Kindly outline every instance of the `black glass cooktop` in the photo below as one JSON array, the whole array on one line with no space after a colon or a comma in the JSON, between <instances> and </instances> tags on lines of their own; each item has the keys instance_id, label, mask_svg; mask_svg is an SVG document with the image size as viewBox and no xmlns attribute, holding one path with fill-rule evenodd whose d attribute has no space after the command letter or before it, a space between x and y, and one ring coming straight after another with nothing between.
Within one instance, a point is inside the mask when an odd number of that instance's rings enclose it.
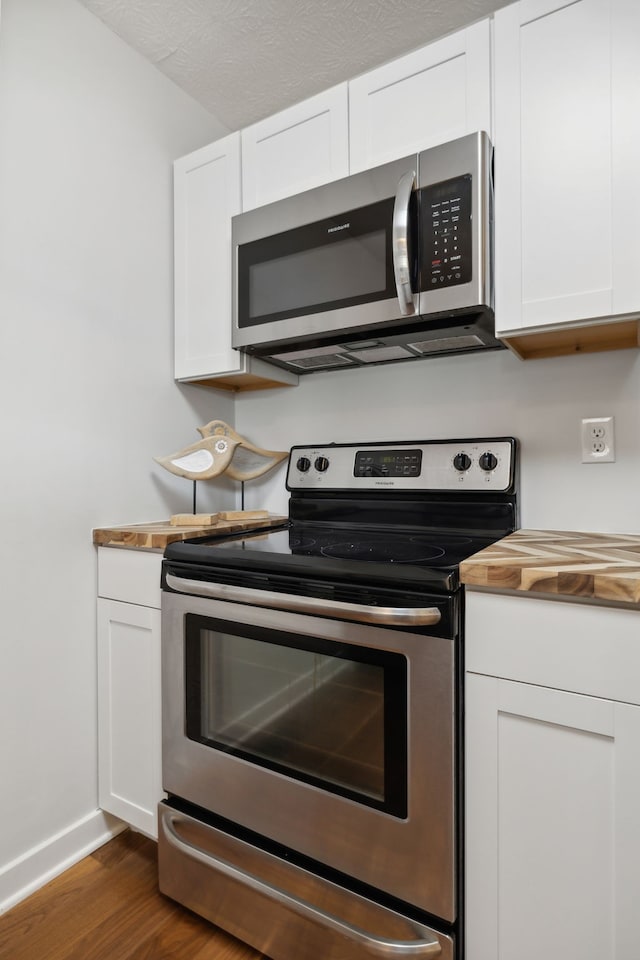
<instances>
[{"instance_id":1,"label":"black glass cooktop","mask_svg":"<svg viewBox=\"0 0 640 960\"><path fill-rule=\"evenodd\" d=\"M287 529L224 540L200 540L199 545L210 551L222 554L247 552L268 553L273 555L311 557L321 562L323 558L381 563L413 564L435 566L452 566L491 543L491 539L447 533L373 530L364 531L360 528L336 527L321 530L303 526L292 526Z\"/></svg>"},{"instance_id":2,"label":"black glass cooktop","mask_svg":"<svg viewBox=\"0 0 640 960\"><path fill-rule=\"evenodd\" d=\"M457 585L457 567L461 561L494 541L495 537L477 536L435 531L415 530L364 529L360 526L337 525L332 527L294 524L289 527L224 538L207 538L170 544L164 555L170 560L207 567L241 567L248 570L279 570L307 577L365 576L397 581L404 579L437 582L451 590Z\"/></svg>"}]
</instances>

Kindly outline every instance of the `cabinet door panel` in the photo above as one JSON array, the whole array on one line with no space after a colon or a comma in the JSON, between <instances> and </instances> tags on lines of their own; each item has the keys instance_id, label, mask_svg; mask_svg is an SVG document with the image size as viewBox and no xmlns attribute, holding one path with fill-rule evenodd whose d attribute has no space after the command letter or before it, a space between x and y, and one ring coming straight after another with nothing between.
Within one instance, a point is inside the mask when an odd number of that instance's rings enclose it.
<instances>
[{"instance_id":1,"label":"cabinet door panel","mask_svg":"<svg viewBox=\"0 0 640 960\"><path fill-rule=\"evenodd\" d=\"M240 212L240 134L234 134L176 161L174 167L175 292L175 379L195 379L222 373L243 372L245 358L231 347L232 288L231 273L231 217Z\"/></svg>"},{"instance_id":2,"label":"cabinet door panel","mask_svg":"<svg viewBox=\"0 0 640 960\"><path fill-rule=\"evenodd\" d=\"M613 308L612 170L611 139L611 20L608 0L577 0L571 3L524 0L495 14L496 225L496 315L499 330L566 322L611 315Z\"/></svg>"},{"instance_id":3,"label":"cabinet door panel","mask_svg":"<svg viewBox=\"0 0 640 960\"><path fill-rule=\"evenodd\" d=\"M638 905L640 901L640 878L638 865L640 861L640 829L638 825L638 812L640 808L640 765L638 761L640 741L640 708L626 704L617 704L615 715L616 743L621 760L615 767L615 806L616 824L615 851L616 861L615 892L613 908L616 942L613 960L620 960L640 956L640 934L638 926Z\"/></svg>"},{"instance_id":4,"label":"cabinet door panel","mask_svg":"<svg viewBox=\"0 0 640 960\"><path fill-rule=\"evenodd\" d=\"M512 689L500 684L497 721L499 834L498 839L498 935L501 956L532 960L539 956L540 943L525 931L533 931L542 916L544 935L558 957L586 960L612 956L613 924L611 912L602 906L610 901L613 887L614 755L612 704L539 688ZM591 921L597 915L598 923L592 926Z\"/></svg>"},{"instance_id":5,"label":"cabinet door panel","mask_svg":"<svg viewBox=\"0 0 640 960\"><path fill-rule=\"evenodd\" d=\"M541 953L564 960L625 960L638 954L638 929L632 930L640 886L633 865L640 854L640 830L630 811L638 802L640 789L636 758L640 727L639 707L469 673L467 677L467 960L535 960Z\"/></svg>"},{"instance_id":6,"label":"cabinet door panel","mask_svg":"<svg viewBox=\"0 0 640 960\"><path fill-rule=\"evenodd\" d=\"M486 20L352 80L349 84L350 130L350 169L352 173L401 157L478 130L491 131L490 84L490 22Z\"/></svg>"},{"instance_id":7,"label":"cabinet door panel","mask_svg":"<svg viewBox=\"0 0 640 960\"><path fill-rule=\"evenodd\" d=\"M98 599L99 806L150 836L157 836L157 804L163 795L161 784L160 626L160 610L108 600Z\"/></svg>"},{"instance_id":8,"label":"cabinet door panel","mask_svg":"<svg viewBox=\"0 0 640 960\"><path fill-rule=\"evenodd\" d=\"M638 51L640 32L640 3L636 0L613 0L614 16L612 20L612 80L613 88L612 149L614 188L613 195L614 251L614 314L637 313L640 305L639 277L640 255L640 188L638 182L640 150L640 59Z\"/></svg>"},{"instance_id":9,"label":"cabinet door panel","mask_svg":"<svg viewBox=\"0 0 640 960\"><path fill-rule=\"evenodd\" d=\"M100 598L118 600L137 605L161 608L161 578L162 554L143 550L112 548L107 546L98 548L98 594Z\"/></svg>"},{"instance_id":10,"label":"cabinet door panel","mask_svg":"<svg viewBox=\"0 0 640 960\"><path fill-rule=\"evenodd\" d=\"M242 189L243 209L247 210L283 198L348 175L348 113L347 84L341 84L262 121L242 131Z\"/></svg>"}]
</instances>

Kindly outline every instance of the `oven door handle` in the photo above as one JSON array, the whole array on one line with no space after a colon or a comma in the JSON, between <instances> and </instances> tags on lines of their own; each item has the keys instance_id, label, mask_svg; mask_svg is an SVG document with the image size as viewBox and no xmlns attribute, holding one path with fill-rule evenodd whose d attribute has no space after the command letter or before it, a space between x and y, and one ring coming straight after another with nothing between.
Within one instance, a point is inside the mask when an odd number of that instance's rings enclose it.
<instances>
[{"instance_id":1,"label":"oven door handle","mask_svg":"<svg viewBox=\"0 0 640 960\"><path fill-rule=\"evenodd\" d=\"M166 585L176 592L216 599L247 603L256 606L275 608L287 611L354 621L369 624L391 626L425 626L437 624L442 618L438 607L379 607L333 600L298 596L210 582L183 578L166 573Z\"/></svg>"},{"instance_id":2,"label":"oven door handle","mask_svg":"<svg viewBox=\"0 0 640 960\"><path fill-rule=\"evenodd\" d=\"M162 818L161 824L166 840L182 853L229 878L246 886L291 912L324 928L328 928L356 944L363 957L383 959L393 957L415 960L429 960L440 956L442 951L440 942L433 936L424 937L430 931L416 923L416 932L421 938L411 941L395 940L374 936L336 916L237 867L180 837L176 828L184 822L178 814L172 814Z\"/></svg>"}]
</instances>

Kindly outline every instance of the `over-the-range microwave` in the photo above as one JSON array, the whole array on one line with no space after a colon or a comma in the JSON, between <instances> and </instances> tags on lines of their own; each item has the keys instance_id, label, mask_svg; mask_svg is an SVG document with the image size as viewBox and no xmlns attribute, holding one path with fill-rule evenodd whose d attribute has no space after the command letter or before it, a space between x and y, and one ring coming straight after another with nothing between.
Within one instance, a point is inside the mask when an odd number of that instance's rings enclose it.
<instances>
[{"instance_id":1,"label":"over-the-range microwave","mask_svg":"<svg viewBox=\"0 0 640 960\"><path fill-rule=\"evenodd\" d=\"M494 334L493 293L493 150L486 132L479 132L253 210L232 218L234 300L233 347L299 373L502 347Z\"/></svg>"}]
</instances>

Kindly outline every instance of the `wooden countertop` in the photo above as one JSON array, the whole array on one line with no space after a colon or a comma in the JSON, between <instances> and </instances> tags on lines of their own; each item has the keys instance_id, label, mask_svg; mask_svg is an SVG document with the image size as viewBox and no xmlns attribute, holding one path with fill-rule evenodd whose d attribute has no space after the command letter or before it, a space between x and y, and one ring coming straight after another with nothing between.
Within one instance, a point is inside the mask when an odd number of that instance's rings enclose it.
<instances>
[{"instance_id":1,"label":"wooden countertop","mask_svg":"<svg viewBox=\"0 0 640 960\"><path fill-rule=\"evenodd\" d=\"M464 561L460 567L460 577L463 584L501 590L528 592L553 595L559 597L612 601L640 605L640 535L614 535L559 531L519 530Z\"/></svg>"},{"instance_id":2,"label":"wooden countertop","mask_svg":"<svg viewBox=\"0 0 640 960\"><path fill-rule=\"evenodd\" d=\"M277 526L287 521L285 516L271 515L268 519L221 520L214 524L205 526L181 525L174 526L168 520L146 523L93 529L93 543L100 546L108 546L155 550L163 549L172 542L205 536L220 536L255 528Z\"/></svg>"}]
</instances>

